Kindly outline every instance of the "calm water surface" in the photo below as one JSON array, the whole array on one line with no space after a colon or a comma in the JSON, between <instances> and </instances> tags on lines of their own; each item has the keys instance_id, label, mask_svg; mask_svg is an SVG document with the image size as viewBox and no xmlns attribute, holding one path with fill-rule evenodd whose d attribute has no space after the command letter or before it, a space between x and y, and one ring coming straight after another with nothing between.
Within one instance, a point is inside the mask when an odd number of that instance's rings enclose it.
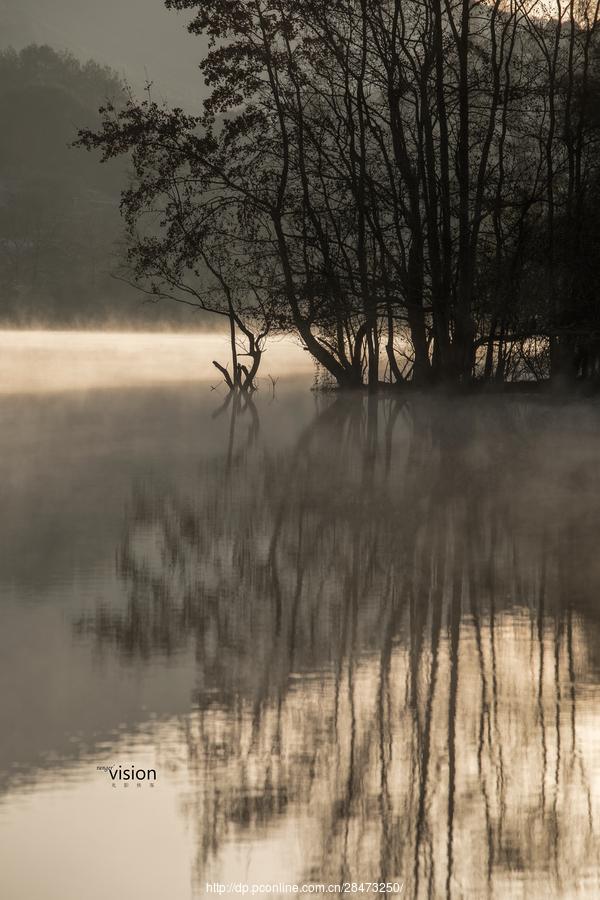
<instances>
[{"instance_id":1,"label":"calm water surface","mask_svg":"<svg viewBox=\"0 0 600 900\"><path fill-rule=\"evenodd\" d=\"M446 400L419 397L375 401L312 394L310 372L299 348L280 344L269 370L281 376L274 398L266 382L252 403L235 404L209 385L213 340L121 336L90 360L90 336L46 339L1 335L0 452L0 897L10 900L179 900L207 896L206 882L277 883L403 881L406 897L599 897L600 887L600 404L588 401L564 405L531 399ZM113 783L101 765L156 769L156 783Z\"/></svg>"}]
</instances>

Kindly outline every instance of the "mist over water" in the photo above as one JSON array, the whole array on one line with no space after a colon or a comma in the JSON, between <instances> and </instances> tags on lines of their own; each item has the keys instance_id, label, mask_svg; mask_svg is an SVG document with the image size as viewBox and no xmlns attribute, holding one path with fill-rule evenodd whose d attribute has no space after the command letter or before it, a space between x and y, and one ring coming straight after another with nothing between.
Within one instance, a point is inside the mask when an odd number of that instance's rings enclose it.
<instances>
[{"instance_id":1,"label":"mist over water","mask_svg":"<svg viewBox=\"0 0 600 900\"><path fill-rule=\"evenodd\" d=\"M65 391L83 391L99 388L115 388L187 382L209 382L216 386L223 380L212 364L213 358L226 364L230 354L229 338L224 333L215 331L203 333L153 332L17 330L0 331L0 394L53 393ZM262 374L268 384L267 373L274 376L308 374L313 371L312 361L293 338L271 340L264 360Z\"/></svg>"},{"instance_id":2,"label":"mist over water","mask_svg":"<svg viewBox=\"0 0 600 900\"><path fill-rule=\"evenodd\" d=\"M600 898L600 79L600 3L422 3L252 3L230 0L0 0L0 837L0 900L182 900L308 894L443 900Z\"/></svg>"},{"instance_id":3,"label":"mist over water","mask_svg":"<svg viewBox=\"0 0 600 900\"><path fill-rule=\"evenodd\" d=\"M597 897L600 889L600 743L596 725L600 701L598 528L600 524L600 407L596 401L562 404L531 398L441 399L424 395L378 399L314 394L302 350L281 343L268 350L278 387L263 385L252 401L210 390L211 358L221 337L122 335L3 335L0 459L3 511L0 540L0 678L19 690L2 692L0 719L0 894L11 898L203 897L207 881L286 882L403 881L409 897ZM97 766L133 764L159 772L156 787L115 787Z\"/></svg>"}]
</instances>

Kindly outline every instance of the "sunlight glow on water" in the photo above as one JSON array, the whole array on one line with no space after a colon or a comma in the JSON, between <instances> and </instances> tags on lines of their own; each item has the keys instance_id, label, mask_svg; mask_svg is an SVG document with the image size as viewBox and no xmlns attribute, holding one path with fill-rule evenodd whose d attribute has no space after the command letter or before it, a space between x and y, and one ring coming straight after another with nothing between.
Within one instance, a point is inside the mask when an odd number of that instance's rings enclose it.
<instances>
[{"instance_id":1,"label":"sunlight glow on water","mask_svg":"<svg viewBox=\"0 0 600 900\"><path fill-rule=\"evenodd\" d=\"M6 337L5 374L12 387L0 396L0 491L0 897L12 900L113 900L208 897L205 881L325 882L402 878L406 897L598 897L600 893L600 564L596 545L600 524L600 407L594 400L562 405L550 401L389 396L376 401L312 393L310 374L238 402L192 377L179 383L134 380L135 360L184 358L179 373L199 357L209 367L214 337L101 335ZM161 785L134 791L112 787L96 765L157 766Z\"/></svg>"},{"instance_id":2,"label":"sunlight glow on water","mask_svg":"<svg viewBox=\"0 0 600 900\"><path fill-rule=\"evenodd\" d=\"M225 365L229 359L228 336L220 333L163 333L56 331L0 331L0 394L45 393L198 381L220 384L222 377L212 365L213 358ZM268 343L259 374L265 379L269 373L276 377L284 375L310 374L314 369L309 355L293 339L273 339Z\"/></svg>"}]
</instances>

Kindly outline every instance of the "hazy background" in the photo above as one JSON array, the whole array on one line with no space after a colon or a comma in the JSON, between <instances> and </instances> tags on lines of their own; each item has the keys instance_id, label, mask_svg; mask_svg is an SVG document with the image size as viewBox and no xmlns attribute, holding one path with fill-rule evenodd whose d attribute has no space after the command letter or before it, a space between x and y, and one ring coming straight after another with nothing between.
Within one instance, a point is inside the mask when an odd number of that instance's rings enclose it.
<instances>
[{"instance_id":1,"label":"hazy background","mask_svg":"<svg viewBox=\"0 0 600 900\"><path fill-rule=\"evenodd\" d=\"M113 277L123 254L119 199L129 177L126 159L101 167L95 157L71 146L80 128L98 123L98 107L108 99L123 103L127 90L140 94L149 80L154 98L197 112L201 107L205 88L198 67L204 51L204 40L187 34L185 17L165 10L162 0L108 0L102 3L81 0L0 0L0 113L4 129L0 144L0 327L76 327L205 328L211 323L207 317L169 303L149 304L139 292Z\"/></svg>"},{"instance_id":2,"label":"hazy background","mask_svg":"<svg viewBox=\"0 0 600 900\"><path fill-rule=\"evenodd\" d=\"M19 49L31 43L48 44L59 50L68 50L84 61L91 58L110 66L138 88L142 87L147 77L154 81L156 91L172 101L199 106L203 95L203 84L197 70L204 46L203 39L189 35L185 29L186 17L166 10L161 0L105 0L101 3L87 0L0 0L0 46Z\"/></svg>"}]
</instances>

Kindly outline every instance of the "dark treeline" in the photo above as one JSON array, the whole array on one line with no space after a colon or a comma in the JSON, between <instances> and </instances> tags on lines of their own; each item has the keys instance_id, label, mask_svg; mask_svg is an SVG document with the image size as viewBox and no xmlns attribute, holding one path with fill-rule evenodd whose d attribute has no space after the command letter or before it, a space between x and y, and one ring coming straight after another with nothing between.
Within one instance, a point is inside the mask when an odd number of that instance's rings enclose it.
<instances>
[{"instance_id":1,"label":"dark treeline","mask_svg":"<svg viewBox=\"0 0 600 900\"><path fill-rule=\"evenodd\" d=\"M83 64L70 54L58 52L49 47L32 45L18 52L10 49L0 52L0 117L3 125L0 146L0 322L4 325L62 325L153 322L158 316L140 315L140 296L127 285L111 277L122 236L122 225L118 207L121 187L127 177L127 160L119 160L102 169L93 159L73 149L72 143L82 122L98 123L98 107L109 99L117 108L125 102L126 88L114 71L91 61ZM183 317L161 309L162 321L176 322Z\"/></svg>"},{"instance_id":2,"label":"dark treeline","mask_svg":"<svg viewBox=\"0 0 600 900\"><path fill-rule=\"evenodd\" d=\"M92 63L82 65L71 55L58 53L48 47L30 46L18 53L10 49L0 54L0 112L4 133L0 148L0 255L1 317L4 323L65 323L90 317L99 318L108 311L98 309L100 297L113 295L113 312L123 309L123 299L107 277L115 242L119 234L118 197L126 169L122 162L102 170L69 149L77 123L97 120L97 105L110 96L115 104L124 98L123 86L113 71Z\"/></svg>"},{"instance_id":3,"label":"dark treeline","mask_svg":"<svg viewBox=\"0 0 600 900\"><path fill-rule=\"evenodd\" d=\"M598 377L600 362L596 209L599 186L600 84L598 78L598 7L590 0L569 0L552 8L519 0L368 0L245 2L166 0L169 8L194 11L190 31L211 38L211 49L200 66L210 91L203 117L188 116L180 109L132 100L122 110L104 106L102 128L81 133L84 146L102 149L105 159L131 153L135 176L122 198L130 238L129 263L139 284L154 297L171 297L227 317L232 328L233 383L251 387L266 335L274 331L297 333L325 375L341 386L455 383L551 379L560 383ZM245 338L253 368L239 368L235 338Z\"/></svg>"}]
</instances>

